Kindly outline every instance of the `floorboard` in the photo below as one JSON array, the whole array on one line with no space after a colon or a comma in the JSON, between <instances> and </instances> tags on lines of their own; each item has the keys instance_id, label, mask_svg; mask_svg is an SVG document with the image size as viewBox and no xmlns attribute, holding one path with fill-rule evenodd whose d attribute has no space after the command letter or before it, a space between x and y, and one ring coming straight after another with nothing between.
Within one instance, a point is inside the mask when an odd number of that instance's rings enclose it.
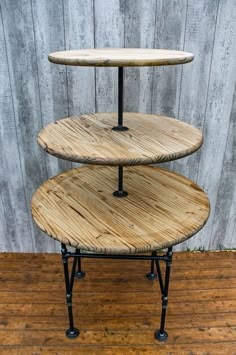
<instances>
[{"instance_id":1,"label":"floorboard","mask_svg":"<svg viewBox=\"0 0 236 355\"><path fill-rule=\"evenodd\" d=\"M65 303L64 282L60 254L32 254L4 253L0 254L0 355L36 355L113 354L189 354L236 355L236 253L232 251L223 252L202 252L174 253L166 325L169 336L167 343L159 343L154 338L153 333L158 328L161 308L161 301L158 281L149 281L144 277L150 266L147 261L123 261L87 259L83 261L83 268L87 273L84 279L75 281L74 294L73 298L75 323L80 330L80 336L73 340L68 340L63 333L67 327L67 311Z\"/></svg>"}]
</instances>

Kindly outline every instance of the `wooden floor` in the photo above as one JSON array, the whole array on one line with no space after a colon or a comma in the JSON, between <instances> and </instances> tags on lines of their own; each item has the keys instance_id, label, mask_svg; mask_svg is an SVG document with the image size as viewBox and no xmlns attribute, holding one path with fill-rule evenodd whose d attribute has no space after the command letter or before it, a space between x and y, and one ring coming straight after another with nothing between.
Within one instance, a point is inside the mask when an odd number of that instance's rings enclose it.
<instances>
[{"instance_id":1,"label":"wooden floor","mask_svg":"<svg viewBox=\"0 0 236 355\"><path fill-rule=\"evenodd\" d=\"M178 253L174 254L166 328L170 336L166 343L159 343L154 338L154 331L159 327L160 309L160 295L157 281L149 281L143 276L148 270L149 262L143 261L85 260L83 265L87 274L85 279L75 282L74 297L74 306L75 322L81 333L78 338L71 340L65 337L64 331L67 326L67 311L64 299L64 282L60 255L44 254L0 254L0 354L36 355L41 354L54 355L69 354L123 354L222 354L236 354L236 253L230 252Z\"/></svg>"}]
</instances>

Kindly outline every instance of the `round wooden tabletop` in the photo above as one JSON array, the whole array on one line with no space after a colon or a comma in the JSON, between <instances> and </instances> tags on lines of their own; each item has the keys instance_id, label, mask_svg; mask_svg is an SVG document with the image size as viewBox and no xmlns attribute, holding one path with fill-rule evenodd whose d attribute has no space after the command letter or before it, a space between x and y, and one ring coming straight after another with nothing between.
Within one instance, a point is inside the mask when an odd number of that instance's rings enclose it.
<instances>
[{"instance_id":1,"label":"round wooden tabletop","mask_svg":"<svg viewBox=\"0 0 236 355\"><path fill-rule=\"evenodd\" d=\"M111 167L89 166L70 170L46 181L35 193L32 200L32 211L33 217L38 226L50 236L61 242L83 250L101 253L137 253L151 251L175 245L189 238L201 229L207 220L209 213L209 201L203 190L190 180L178 174L160 168L143 166L124 168L124 188L129 194L124 198L113 197L112 192L117 188L117 168Z\"/></svg>"},{"instance_id":2,"label":"round wooden tabletop","mask_svg":"<svg viewBox=\"0 0 236 355\"><path fill-rule=\"evenodd\" d=\"M132 48L102 48L100 49L88 49L76 50L62 51L49 54L48 58L51 63L61 64L75 66L94 66L111 67L134 66L158 66L182 64L187 63L192 61L195 56L191 53L181 51L160 49Z\"/></svg>"},{"instance_id":3,"label":"round wooden tabletop","mask_svg":"<svg viewBox=\"0 0 236 355\"><path fill-rule=\"evenodd\" d=\"M117 125L117 113L96 113L82 116L65 118L50 124L41 130L38 137L38 142L42 148L50 154L66 160L82 163L101 165L137 165L150 164L168 161L180 158L188 155L199 149L203 141L202 133L197 129L190 125L181 121L171 118L152 114L134 113L124 113L124 124L129 127L129 131L113 131L112 127Z\"/></svg>"}]
</instances>

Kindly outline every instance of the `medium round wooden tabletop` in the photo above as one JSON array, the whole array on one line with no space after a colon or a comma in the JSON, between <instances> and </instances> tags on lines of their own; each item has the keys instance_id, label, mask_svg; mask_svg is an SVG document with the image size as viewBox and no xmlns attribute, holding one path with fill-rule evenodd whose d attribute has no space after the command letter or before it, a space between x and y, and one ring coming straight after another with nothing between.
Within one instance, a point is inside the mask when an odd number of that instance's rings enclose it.
<instances>
[{"instance_id":1,"label":"medium round wooden tabletop","mask_svg":"<svg viewBox=\"0 0 236 355\"><path fill-rule=\"evenodd\" d=\"M175 245L189 238L201 229L207 220L209 213L209 201L203 190L190 180L178 174L160 168L143 166L124 168L124 187L128 194L126 198L118 198L111 195L117 186L117 168L112 167L87 166L70 170L46 181L35 193L32 200L32 211L33 217L38 226L50 236L63 243L84 250L102 253L137 253L151 251Z\"/></svg>"},{"instance_id":2,"label":"medium round wooden tabletop","mask_svg":"<svg viewBox=\"0 0 236 355\"><path fill-rule=\"evenodd\" d=\"M132 48L102 48L100 49L88 49L76 50L62 51L49 54L48 58L50 62L54 63L75 66L100 66L104 67L139 66L158 66L182 64L187 63L192 61L195 56L191 53L181 51L160 49Z\"/></svg>"},{"instance_id":3,"label":"medium round wooden tabletop","mask_svg":"<svg viewBox=\"0 0 236 355\"><path fill-rule=\"evenodd\" d=\"M82 116L65 118L48 125L40 131L38 138L38 142L43 149L50 154L66 160L82 163L101 165L142 165L168 161L180 158L188 155L199 149L203 141L202 133L197 129L190 125L181 121L171 118L152 114L134 113L124 113L124 125L129 127L129 131L113 131L112 127L117 125L117 113L96 113Z\"/></svg>"}]
</instances>

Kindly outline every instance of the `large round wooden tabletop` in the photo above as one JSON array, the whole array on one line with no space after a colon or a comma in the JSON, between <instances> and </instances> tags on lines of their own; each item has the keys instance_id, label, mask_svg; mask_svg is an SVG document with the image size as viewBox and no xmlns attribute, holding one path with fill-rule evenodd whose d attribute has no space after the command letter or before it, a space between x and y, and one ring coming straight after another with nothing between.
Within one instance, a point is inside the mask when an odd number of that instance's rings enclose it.
<instances>
[{"instance_id":1,"label":"large round wooden tabletop","mask_svg":"<svg viewBox=\"0 0 236 355\"><path fill-rule=\"evenodd\" d=\"M46 181L35 193L32 200L32 211L33 217L38 226L50 236L61 242L83 250L101 253L137 253L151 251L175 245L189 238L201 229L207 220L209 212L209 201L203 190L190 180L178 174L160 168L144 166L124 168L124 187L128 194L125 198L114 197L112 193L117 188L117 168L112 167L87 166L70 170Z\"/></svg>"},{"instance_id":2,"label":"large round wooden tabletop","mask_svg":"<svg viewBox=\"0 0 236 355\"><path fill-rule=\"evenodd\" d=\"M49 54L48 58L51 63L61 64L75 66L95 66L108 67L131 66L151 66L184 64L192 61L194 57L192 53L185 52L181 51L160 49L134 48L101 48L97 49L86 49L62 51Z\"/></svg>"},{"instance_id":3,"label":"large round wooden tabletop","mask_svg":"<svg viewBox=\"0 0 236 355\"><path fill-rule=\"evenodd\" d=\"M101 165L141 165L150 164L168 161L180 158L193 153L202 145L203 140L202 133L194 127L182 121L167 117L150 114L134 113L124 113L124 125L129 127L129 131L113 131L112 127L117 125L117 113L99 113L66 118L50 124L41 130L38 137L38 142L43 149L50 154L66 160L82 163Z\"/></svg>"}]
</instances>

